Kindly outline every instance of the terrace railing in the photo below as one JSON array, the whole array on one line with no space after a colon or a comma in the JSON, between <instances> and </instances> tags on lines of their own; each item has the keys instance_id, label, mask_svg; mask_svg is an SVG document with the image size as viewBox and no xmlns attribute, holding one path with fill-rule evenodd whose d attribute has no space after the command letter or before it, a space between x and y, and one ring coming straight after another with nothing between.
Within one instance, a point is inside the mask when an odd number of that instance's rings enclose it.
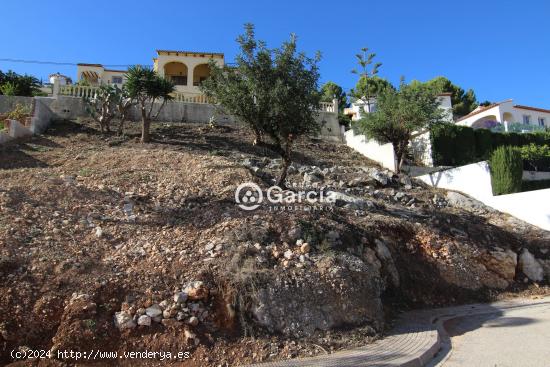
<instances>
[{"instance_id":1,"label":"terrace railing","mask_svg":"<svg viewBox=\"0 0 550 367\"><path fill-rule=\"evenodd\" d=\"M98 87L92 86L85 86L69 85L59 86L59 94L67 96L80 97L93 97Z\"/></svg>"},{"instance_id":2,"label":"terrace railing","mask_svg":"<svg viewBox=\"0 0 550 367\"><path fill-rule=\"evenodd\" d=\"M174 92L172 95L174 98L173 102L174 101L179 102L194 103L203 104L208 104L212 102L206 95L198 93L175 92Z\"/></svg>"},{"instance_id":3,"label":"terrace railing","mask_svg":"<svg viewBox=\"0 0 550 367\"><path fill-rule=\"evenodd\" d=\"M319 110L325 112L336 112L336 108L334 103L332 102L321 102L319 106Z\"/></svg>"},{"instance_id":4,"label":"terrace railing","mask_svg":"<svg viewBox=\"0 0 550 367\"><path fill-rule=\"evenodd\" d=\"M96 86L87 86L67 85L59 86L59 93L60 95L76 97L93 97L98 87ZM209 98L205 95L200 93L178 92L173 92L172 94L174 102L178 102L202 104L214 104L213 100ZM319 106L319 111L333 113L337 112L337 106L335 102L321 102Z\"/></svg>"}]
</instances>

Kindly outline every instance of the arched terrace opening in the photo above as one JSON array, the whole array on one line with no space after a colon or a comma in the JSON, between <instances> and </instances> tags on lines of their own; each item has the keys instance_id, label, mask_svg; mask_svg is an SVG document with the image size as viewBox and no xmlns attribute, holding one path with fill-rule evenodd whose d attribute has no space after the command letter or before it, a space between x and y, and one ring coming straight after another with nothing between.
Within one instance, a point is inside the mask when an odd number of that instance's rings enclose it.
<instances>
[{"instance_id":1,"label":"arched terrace opening","mask_svg":"<svg viewBox=\"0 0 550 367\"><path fill-rule=\"evenodd\" d=\"M509 125L510 124L515 123L513 115L509 112L505 112L503 115L503 121L507 121Z\"/></svg>"},{"instance_id":2,"label":"arched terrace opening","mask_svg":"<svg viewBox=\"0 0 550 367\"><path fill-rule=\"evenodd\" d=\"M164 75L167 79L172 81L175 85L179 85L186 86L187 84L188 68L184 63L178 62L168 62L164 67Z\"/></svg>"},{"instance_id":3,"label":"arched terrace opening","mask_svg":"<svg viewBox=\"0 0 550 367\"><path fill-rule=\"evenodd\" d=\"M499 125L499 121L498 123L497 118L495 115L490 115L482 117L474 122L471 126L472 128L477 129L481 128L490 129L495 127Z\"/></svg>"},{"instance_id":4,"label":"arched terrace opening","mask_svg":"<svg viewBox=\"0 0 550 367\"><path fill-rule=\"evenodd\" d=\"M210 68L208 64L200 64L195 67L193 73L193 86L198 86L205 80L210 76Z\"/></svg>"}]
</instances>

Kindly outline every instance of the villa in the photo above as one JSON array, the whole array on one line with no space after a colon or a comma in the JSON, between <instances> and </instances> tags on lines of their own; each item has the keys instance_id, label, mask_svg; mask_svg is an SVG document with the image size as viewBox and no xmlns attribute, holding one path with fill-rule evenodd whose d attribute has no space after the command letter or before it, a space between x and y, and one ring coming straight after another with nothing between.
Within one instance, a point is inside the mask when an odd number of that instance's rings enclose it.
<instances>
[{"instance_id":1,"label":"villa","mask_svg":"<svg viewBox=\"0 0 550 367\"><path fill-rule=\"evenodd\" d=\"M541 108L518 105L514 105L512 98L504 101L492 104L488 106L481 106L477 108L469 114L457 120L456 124L477 128L490 128L497 124L502 124L507 132L510 124L519 123L531 127L550 127L550 110Z\"/></svg>"},{"instance_id":2,"label":"villa","mask_svg":"<svg viewBox=\"0 0 550 367\"><path fill-rule=\"evenodd\" d=\"M352 102L349 108L344 108L344 114L350 116L352 121L356 121L361 119L361 114L363 113L376 112L376 98L370 98L370 103L367 103L365 98L362 99L357 99ZM445 116L447 121L452 122L453 120L451 96L451 93L442 93L438 95L439 107L445 111Z\"/></svg>"},{"instance_id":3,"label":"villa","mask_svg":"<svg viewBox=\"0 0 550 367\"><path fill-rule=\"evenodd\" d=\"M209 61L212 60L219 66L224 66L224 53L218 53L165 50L156 50L157 55L153 60L153 69L163 76L169 79L175 84L177 92L193 94L200 94L199 84L203 81L210 75ZM119 70L107 69L101 64L78 63L77 66L77 80L86 80L90 85L95 86L103 84L120 85L125 84L125 78L126 70Z\"/></svg>"}]
</instances>

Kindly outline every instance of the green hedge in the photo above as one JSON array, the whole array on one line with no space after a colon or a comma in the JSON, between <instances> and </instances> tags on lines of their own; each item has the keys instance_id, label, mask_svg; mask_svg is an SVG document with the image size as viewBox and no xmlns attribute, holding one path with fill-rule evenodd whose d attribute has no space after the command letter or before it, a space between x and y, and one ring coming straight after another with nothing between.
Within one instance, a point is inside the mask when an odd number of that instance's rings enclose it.
<instances>
[{"instance_id":1,"label":"green hedge","mask_svg":"<svg viewBox=\"0 0 550 367\"><path fill-rule=\"evenodd\" d=\"M487 129L474 129L469 127L450 124L442 124L432 127L430 136L432 145L432 157L435 165L450 166L463 165L489 159L493 151L500 146L522 146L531 144L542 145L550 145L550 132L518 133L513 132L507 133L501 133L493 132Z\"/></svg>"},{"instance_id":2,"label":"green hedge","mask_svg":"<svg viewBox=\"0 0 550 367\"><path fill-rule=\"evenodd\" d=\"M535 171L550 171L550 146L544 145L529 144L519 148L523 160L524 170Z\"/></svg>"},{"instance_id":3,"label":"green hedge","mask_svg":"<svg viewBox=\"0 0 550 367\"><path fill-rule=\"evenodd\" d=\"M490 161L491 183L492 185L493 195L499 195L520 192L522 189L523 161L518 148L510 146L502 146L495 149L491 156Z\"/></svg>"},{"instance_id":4,"label":"green hedge","mask_svg":"<svg viewBox=\"0 0 550 367\"><path fill-rule=\"evenodd\" d=\"M475 155L476 138L473 129L467 127L454 125L439 125L432 128L431 132L432 156L435 165L452 166L468 164Z\"/></svg>"},{"instance_id":5,"label":"green hedge","mask_svg":"<svg viewBox=\"0 0 550 367\"><path fill-rule=\"evenodd\" d=\"M528 181L526 180L522 182L521 192L522 191L529 191L545 189L550 188L550 179L545 179L547 180L538 180Z\"/></svg>"}]
</instances>

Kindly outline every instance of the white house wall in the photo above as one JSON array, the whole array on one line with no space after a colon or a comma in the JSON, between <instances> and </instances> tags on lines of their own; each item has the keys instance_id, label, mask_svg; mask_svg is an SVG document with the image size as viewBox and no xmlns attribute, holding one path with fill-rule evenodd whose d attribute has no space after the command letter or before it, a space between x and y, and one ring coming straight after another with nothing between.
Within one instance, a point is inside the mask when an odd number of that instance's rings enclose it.
<instances>
[{"instance_id":1,"label":"white house wall","mask_svg":"<svg viewBox=\"0 0 550 367\"><path fill-rule=\"evenodd\" d=\"M545 119L545 126L550 127L550 113L515 107L512 101L509 101L503 102L485 111L476 114L457 122L458 125L468 126L470 127L477 122L483 119L492 119L493 115L495 120L503 125L505 122L512 123L523 123L523 115L530 115L530 125L539 126L538 119L541 117Z\"/></svg>"},{"instance_id":2,"label":"white house wall","mask_svg":"<svg viewBox=\"0 0 550 367\"><path fill-rule=\"evenodd\" d=\"M353 149L366 157L378 163L382 166L392 171L396 171L396 160L392 144L380 144L373 140L369 140L365 135L355 135L353 130L346 131L344 136L346 144Z\"/></svg>"},{"instance_id":3,"label":"white house wall","mask_svg":"<svg viewBox=\"0 0 550 367\"><path fill-rule=\"evenodd\" d=\"M505 195L493 196L491 182L491 178L489 168L487 162L481 162L416 177L431 186L451 190L460 191L474 198L495 209L509 214L524 221L546 230L550 230L550 206L542 204L550 202L550 189L538 190Z\"/></svg>"}]
</instances>

